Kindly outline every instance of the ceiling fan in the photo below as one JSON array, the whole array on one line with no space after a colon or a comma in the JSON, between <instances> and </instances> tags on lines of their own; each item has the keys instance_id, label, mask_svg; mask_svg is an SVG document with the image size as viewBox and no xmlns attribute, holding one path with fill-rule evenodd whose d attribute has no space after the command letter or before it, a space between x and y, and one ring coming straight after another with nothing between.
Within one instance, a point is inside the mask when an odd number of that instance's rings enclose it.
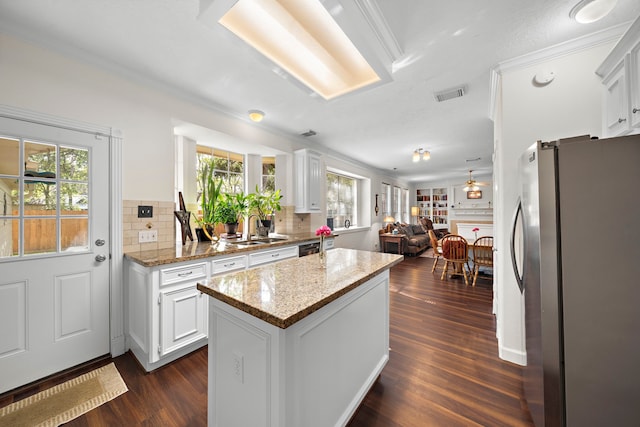
<instances>
[{"instance_id":1,"label":"ceiling fan","mask_svg":"<svg viewBox=\"0 0 640 427\"><path fill-rule=\"evenodd\" d=\"M479 190L479 186L483 186L487 184L484 183L480 183L473 179L472 176L472 170L469 170L469 179L467 180L463 189L463 191L467 192L472 191L477 191Z\"/></svg>"}]
</instances>

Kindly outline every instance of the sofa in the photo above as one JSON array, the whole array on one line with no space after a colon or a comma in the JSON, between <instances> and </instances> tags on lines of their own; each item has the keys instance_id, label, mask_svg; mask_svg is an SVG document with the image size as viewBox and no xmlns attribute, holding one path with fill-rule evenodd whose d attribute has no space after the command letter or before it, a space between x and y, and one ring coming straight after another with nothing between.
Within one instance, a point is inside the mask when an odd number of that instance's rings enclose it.
<instances>
[{"instance_id":1,"label":"sofa","mask_svg":"<svg viewBox=\"0 0 640 427\"><path fill-rule=\"evenodd\" d=\"M419 224L415 225L397 223L390 227L388 231L397 230L398 234L401 234L407 237L403 241L402 253L406 255L417 255L432 246L428 233L428 230L434 230L436 237L440 240L444 235L448 234L448 230L435 230L432 221L425 217L419 219ZM383 233L385 230L381 230Z\"/></svg>"},{"instance_id":2,"label":"sofa","mask_svg":"<svg viewBox=\"0 0 640 427\"><path fill-rule=\"evenodd\" d=\"M431 245L429 236L426 230L422 225L401 224L397 226L398 233L406 236L405 243L403 246L404 254L409 255L417 255L430 247Z\"/></svg>"}]
</instances>

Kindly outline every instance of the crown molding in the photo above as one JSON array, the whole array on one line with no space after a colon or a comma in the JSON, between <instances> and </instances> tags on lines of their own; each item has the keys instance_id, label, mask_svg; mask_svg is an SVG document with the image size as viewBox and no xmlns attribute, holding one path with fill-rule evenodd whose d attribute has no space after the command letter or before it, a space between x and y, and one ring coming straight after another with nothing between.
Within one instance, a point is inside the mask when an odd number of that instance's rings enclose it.
<instances>
[{"instance_id":1,"label":"crown molding","mask_svg":"<svg viewBox=\"0 0 640 427\"><path fill-rule=\"evenodd\" d=\"M631 25L611 51L600 66L596 69L596 74L603 78L611 72L622 59L627 52L631 51L634 46L640 38L640 17L638 17Z\"/></svg>"}]
</instances>

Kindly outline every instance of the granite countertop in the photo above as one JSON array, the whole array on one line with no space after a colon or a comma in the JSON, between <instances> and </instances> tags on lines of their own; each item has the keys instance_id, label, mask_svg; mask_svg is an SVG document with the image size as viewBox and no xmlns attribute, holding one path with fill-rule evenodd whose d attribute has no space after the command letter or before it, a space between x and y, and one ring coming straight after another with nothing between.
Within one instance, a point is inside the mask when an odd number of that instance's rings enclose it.
<instances>
[{"instance_id":1,"label":"granite countertop","mask_svg":"<svg viewBox=\"0 0 640 427\"><path fill-rule=\"evenodd\" d=\"M222 240L214 246L209 242L187 242L184 246L179 244L173 248L169 248L125 253L124 256L132 261L147 267L151 267L218 256L251 251L269 249L269 248L301 244L307 242L320 240L314 233L303 233L305 234L289 235L285 236L279 235L270 235L270 237L284 237L287 239L276 242L249 246L241 246L233 244L232 240L226 241ZM254 237L253 240L259 239Z\"/></svg>"},{"instance_id":2,"label":"granite countertop","mask_svg":"<svg viewBox=\"0 0 640 427\"><path fill-rule=\"evenodd\" d=\"M288 327L355 288L381 272L401 262L405 257L399 255L339 248L326 251L326 268L321 267L318 254L278 262L238 272L212 278L198 284L197 288L210 296L283 329Z\"/></svg>"}]
</instances>

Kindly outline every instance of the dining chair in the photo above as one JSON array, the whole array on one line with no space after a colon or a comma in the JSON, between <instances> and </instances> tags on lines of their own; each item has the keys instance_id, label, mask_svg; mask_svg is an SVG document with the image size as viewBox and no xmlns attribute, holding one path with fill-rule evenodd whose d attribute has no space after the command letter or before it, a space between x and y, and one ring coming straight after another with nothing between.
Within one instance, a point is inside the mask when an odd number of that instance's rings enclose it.
<instances>
[{"instance_id":1,"label":"dining chair","mask_svg":"<svg viewBox=\"0 0 640 427\"><path fill-rule=\"evenodd\" d=\"M466 265L470 272L468 261L468 243L466 239L460 235L450 234L444 237L441 241L442 249L442 255L445 262L441 277L441 281L445 279L450 264L453 265L456 272L460 271L464 278L465 284L469 284L467 273L464 267Z\"/></svg>"},{"instance_id":2,"label":"dining chair","mask_svg":"<svg viewBox=\"0 0 640 427\"><path fill-rule=\"evenodd\" d=\"M473 278L472 285L475 286L477 279L480 267L489 267L493 268L493 236L483 236L476 239L473 245L472 251L473 253Z\"/></svg>"},{"instance_id":3,"label":"dining chair","mask_svg":"<svg viewBox=\"0 0 640 427\"><path fill-rule=\"evenodd\" d=\"M442 248L436 236L434 231L432 229L428 229L428 233L433 250L433 254L435 259L432 268L432 273L435 272L436 267L439 260L442 255Z\"/></svg>"}]
</instances>

